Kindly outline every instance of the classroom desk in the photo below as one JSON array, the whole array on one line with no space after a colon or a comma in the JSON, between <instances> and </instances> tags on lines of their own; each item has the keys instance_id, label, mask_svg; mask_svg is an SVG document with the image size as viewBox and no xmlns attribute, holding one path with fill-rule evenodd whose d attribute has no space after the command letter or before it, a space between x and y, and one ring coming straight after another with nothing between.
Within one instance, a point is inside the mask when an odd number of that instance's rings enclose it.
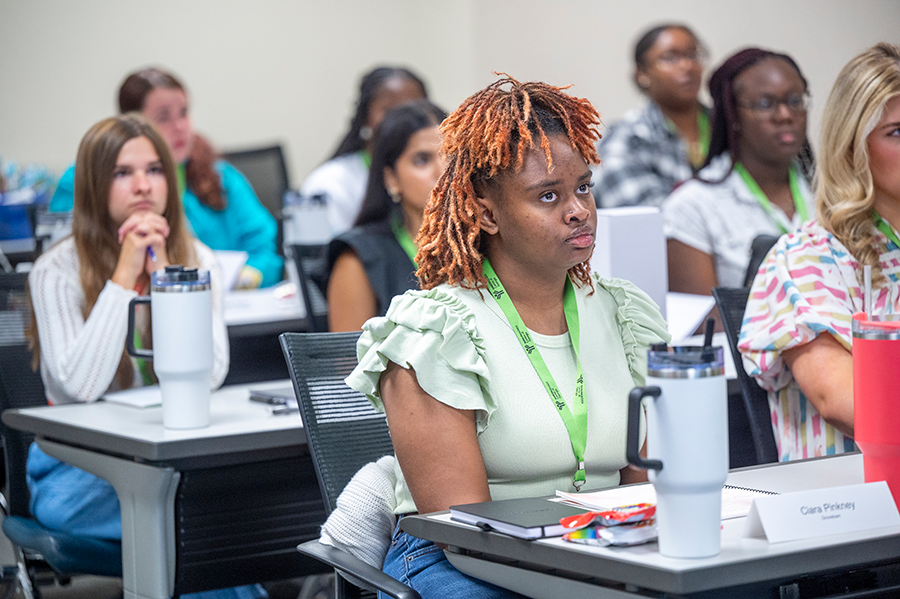
<instances>
[{"instance_id":1,"label":"classroom desk","mask_svg":"<svg viewBox=\"0 0 900 599\"><path fill-rule=\"evenodd\" d=\"M211 396L211 426L203 429L179 431L163 429L161 407L141 409L102 401L94 403L4 411L3 422L14 428L35 433L38 445L48 454L108 480L115 488L122 506L124 599L163 599L179 593L299 576L327 570L309 558L297 559L296 544L318 536L318 528L326 516L298 414L271 416L269 406L248 400L248 388L273 388L290 386L290 380L221 388Z\"/></svg>"},{"instance_id":2,"label":"classroom desk","mask_svg":"<svg viewBox=\"0 0 900 599\"><path fill-rule=\"evenodd\" d=\"M531 597L544 598L591 598L678 597L728 598L747 597L806 597L815 584L825 589L838 575L859 580L874 576L879 586L896 585L893 592L900 595L900 526L772 545L763 539L741 538L745 517L723 521L722 552L714 558L686 560L661 557L655 543L629 548L603 548L572 544L559 539L525 541L451 521L447 511L433 514L406 517L400 525L409 534L449 545L446 557L461 571ZM861 454L846 455L736 470L730 473L727 484L772 490L780 493L863 482Z\"/></svg>"}]
</instances>

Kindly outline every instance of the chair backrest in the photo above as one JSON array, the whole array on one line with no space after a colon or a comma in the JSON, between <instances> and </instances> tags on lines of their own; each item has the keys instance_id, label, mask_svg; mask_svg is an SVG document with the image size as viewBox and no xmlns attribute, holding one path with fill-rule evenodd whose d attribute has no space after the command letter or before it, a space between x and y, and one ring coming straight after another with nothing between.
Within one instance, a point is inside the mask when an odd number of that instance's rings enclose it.
<instances>
[{"instance_id":1,"label":"chair backrest","mask_svg":"<svg viewBox=\"0 0 900 599\"><path fill-rule=\"evenodd\" d=\"M365 396L347 386L344 380L357 365L356 344L361 332L341 333L283 333L280 338L298 400L304 431L326 508L329 513L334 510L338 496L355 473L365 464L394 453L384 414L376 411Z\"/></svg>"},{"instance_id":2,"label":"chair backrest","mask_svg":"<svg viewBox=\"0 0 900 599\"><path fill-rule=\"evenodd\" d=\"M31 365L32 354L28 347L24 332L30 318L30 304L26 289L27 273L0 273L0 410L48 405L40 373L32 370ZM0 422L0 435L2 435L6 470L7 496L10 514L16 516L29 516L29 497L25 473L28 448L34 436L7 427Z\"/></svg>"},{"instance_id":3,"label":"chair backrest","mask_svg":"<svg viewBox=\"0 0 900 599\"><path fill-rule=\"evenodd\" d=\"M779 236L767 235L759 235L753 241L751 245L751 255L750 260L743 285L746 287L752 286L752 283L759 269L766 257L769 251L779 239Z\"/></svg>"},{"instance_id":4,"label":"chair backrest","mask_svg":"<svg viewBox=\"0 0 900 599\"><path fill-rule=\"evenodd\" d=\"M222 158L231 164L245 175L250 182L259 200L277 220L281 218L284 194L290 187L288 174L282 145L273 146L221 153Z\"/></svg>"},{"instance_id":5,"label":"chair backrest","mask_svg":"<svg viewBox=\"0 0 900 599\"><path fill-rule=\"evenodd\" d=\"M297 283L302 294L308 321L308 330L312 332L328 332L328 309L326 297L327 277L327 245L307 245L295 244L288 246L289 268L294 267L296 271Z\"/></svg>"},{"instance_id":6,"label":"chair backrest","mask_svg":"<svg viewBox=\"0 0 900 599\"><path fill-rule=\"evenodd\" d=\"M750 291L749 287L737 288L716 287L712 290L733 357L742 392L751 443L755 451L755 461L746 465L778 462L777 448L772 427L767 394L744 369L741 355L737 346L746 307Z\"/></svg>"}]
</instances>

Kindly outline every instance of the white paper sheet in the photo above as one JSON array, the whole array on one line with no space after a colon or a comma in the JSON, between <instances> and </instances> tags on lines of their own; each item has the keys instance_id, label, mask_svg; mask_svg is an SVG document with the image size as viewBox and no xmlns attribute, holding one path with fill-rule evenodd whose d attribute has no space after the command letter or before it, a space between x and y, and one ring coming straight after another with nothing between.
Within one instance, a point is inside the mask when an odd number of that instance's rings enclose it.
<instances>
[{"instance_id":1,"label":"white paper sheet","mask_svg":"<svg viewBox=\"0 0 900 599\"><path fill-rule=\"evenodd\" d=\"M656 492L652 484L618 487L597 492L573 493L557 491L557 497L568 503L596 510L600 510L641 503L656 503ZM725 485L722 491L722 502L721 519L725 520L747 516L750 511L754 498L767 497L771 495L764 490L750 489Z\"/></svg>"},{"instance_id":2,"label":"white paper sheet","mask_svg":"<svg viewBox=\"0 0 900 599\"><path fill-rule=\"evenodd\" d=\"M106 394L101 398L106 401L130 406L138 408L144 408L157 406L161 406L161 392L158 385L139 387L121 391Z\"/></svg>"},{"instance_id":3,"label":"white paper sheet","mask_svg":"<svg viewBox=\"0 0 900 599\"><path fill-rule=\"evenodd\" d=\"M245 251L215 250L214 254L219 265L223 278L223 288L227 291L233 289L241 270L246 263L249 254Z\"/></svg>"},{"instance_id":4,"label":"white paper sheet","mask_svg":"<svg viewBox=\"0 0 900 599\"><path fill-rule=\"evenodd\" d=\"M668 292L666 296L666 314L669 332L672 336L672 345L682 345L687 338L693 335L715 304L713 296Z\"/></svg>"}]
</instances>

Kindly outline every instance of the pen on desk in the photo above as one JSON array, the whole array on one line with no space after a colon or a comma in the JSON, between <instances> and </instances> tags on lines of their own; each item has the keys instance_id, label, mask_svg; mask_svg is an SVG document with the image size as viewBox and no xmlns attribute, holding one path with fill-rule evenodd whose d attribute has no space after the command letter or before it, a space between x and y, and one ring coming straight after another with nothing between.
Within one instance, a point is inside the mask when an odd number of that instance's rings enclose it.
<instances>
[{"instance_id":1,"label":"pen on desk","mask_svg":"<svg viewBox=\"0 0 900 599\"><path fill-rule=\"evenodd\" d=\"M285 415L295 413L299 413L299 408L295 405L285 405L277 407L271 409L271 415L274 416Z\"/></svg>"},{"instance_id":2,"label":"pen on desk","mask_svg":"<svg viewBox=\"0 0 900 599\"><path fill-rule=\"evenodd\" d=\"M153 249L153 248L148 246L147 249L147 253L152 262L156 263L157 262L157 258L156 254Z\"/></svg>"}]
</instances>

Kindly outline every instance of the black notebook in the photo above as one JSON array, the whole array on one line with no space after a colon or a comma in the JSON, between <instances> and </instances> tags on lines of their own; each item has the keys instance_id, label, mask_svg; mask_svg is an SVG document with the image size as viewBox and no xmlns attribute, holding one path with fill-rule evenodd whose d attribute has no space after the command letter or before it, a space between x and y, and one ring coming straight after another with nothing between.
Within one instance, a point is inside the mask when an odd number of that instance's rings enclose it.
<instances>
[{"instance_id":1,"label":"black notebook","mask_svg":"<svg viewBox=\"0 0 900 599\"><path fill-rule=\"evenodd\" d=\"M588 510L579 508L546 498L523 498L450 506L451 519L473 525L486 530L491 530L528 540L549 537L560 536L569 531L558 522L563 518L584 513Z\"/></svg>"}]
</instances>

